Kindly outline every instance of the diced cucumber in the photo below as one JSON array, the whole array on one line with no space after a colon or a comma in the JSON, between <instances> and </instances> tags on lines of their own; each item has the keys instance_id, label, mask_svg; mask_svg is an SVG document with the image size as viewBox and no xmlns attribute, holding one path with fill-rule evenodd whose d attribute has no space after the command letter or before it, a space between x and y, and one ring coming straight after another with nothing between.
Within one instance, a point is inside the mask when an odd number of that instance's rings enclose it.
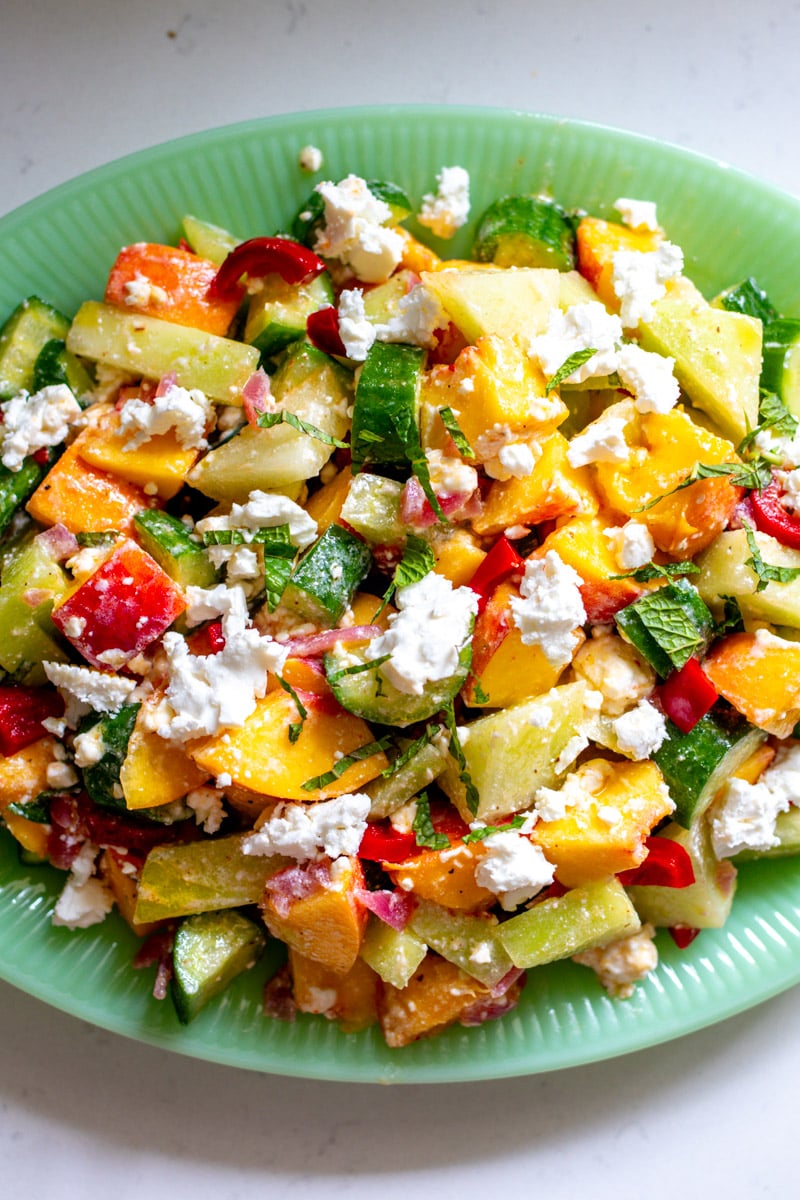
<instances>
[{"instance_id":1,"label":"diced cucumber","mask_svg":"<svg viewBox=\"0 0 800 1200\"><path fill-rule=\"evenodd\" d=\"M502 267L552 267L562 271L572 270L575 265L575 237L573 223L561 207L547 197L526 195L513 195L499 198L485 212L479 222L473 247L473 257L479 262L492 262Z\"/></svg>"},{"instance_id":2,"label":"diced cucumber","mask_svg":"<svg viewBox=\"0 0 800 1200\"><path fill-rule=\"evenodd\" d=\"M304 481L316 476L332 454L332 446L284 423L267 428L246 426L232 438L208 453L189 473L188 482L206 495L218 500L245 502L253 490L280 490L292 486L300 487ZM298 343L290 348L271 382L271 391L278 407L292 413L334 438L343 439L349 428L348 410L352 400L352 381L349 373L326 355L307 343Z\"/></svg>"},{"instance_id":3,"label":"diced cucumber","mask_svg":"<svg viewBox=\"0 0 800 1200\"><path fill-rule=\"evenodd\" d=\"M428 718L439 712L454 699L466 680L472 660L471 631L470 636L460 651L457 670L444 679L428 683L421 695L409 695L400 691L380 673L379 667L347 674L348 668L365 665L368 660L360 647L347 651L338 647L324 657L325 667L328 680L337 699L343 708L367 720L403 728Z\"/></svg>"},{"instance_id":4,"label":"diced cucumber","mask_svg":"<svg viewBox=\"0 0 800 1200\"><path fill-rule=\"evenodd\" d=\"M472 814L467 803L466 787L459 777L458 764L451 758L444 774L439 779L439 785L456 805L463 819L491 822L495 818L520 811L529 806L538 788L553 786L564 772L558 768L558 759L570 741L582 731L585 719L585 684L578 682L555 687L540 696L480 718L460 731L466 766L479 795L479 805L476 813Z\"/></svg>"},{"instance_id":5,"label":"diced cucumber","mask_svg":"<svg viewBox=\"0 0 800 1200\"><path fill-rule=\"evenodd\" d=\"M0 590L0 667L9 674L17 672L26 664L39 664L45 661L65 661L68 657L62 648L50 616L54 601L65 594L68 584L66 575L58 563L54 561L33 535L28 534L5 562ZM22 596L31 589L49 593L51 598L34 607L29 606Z\"/></svg>"},{"instance_id":6,"label":"diced cucumber","mask_svg":"<svg viewBox=\"0 0 800 1200\"><path fill-rule=\"evenodd\" d=\"M315 190L309 196L298 211L292 223L291 232L294 239L314 249L317 233L323 217L325 204L322 195ZM389 223L396 224L408 217L412 210L408 197L402 188L389 181L367 180L367 187L374 196L388 204L390 211Z\"/></svg>"},{"instance_id":7,"label":"diced cucumber","mask_svg":"<svg viewBox=\"0 0 800 1200\"><path fill-rule=\"evenodd\" d=\"M128 744L134 728L141 704L124 705L117 713L103 715L99 719L93 715L87 718L80 726L81 734L99 726L102 731L100 735L104 752L98 762L83 768L83 782L89 796L98 806L117 811L128 812L120 779L120 772L127 753Z\"/></svg>"},{"instance_id":8,"label":"diced cucumber","mask_svg":"<svg viewBox=\"0 0 800 1200\"><path fill-rule=\"evenodd\" d=\"M745 850L734 856L734 864L755 859L784 857L800 854L800 807L793 805L786 811L778 814L774 831L779 844L764 851Z\"/></svg>"},{"instance_id":9,"label":"diced cucumber","mask_svg":"<svg viewBox=\"0 0 800 1200\"><path fill-rule=\"evenodd\" d=\"M712 306L731 312L738 312L759 320L765 325L775 320L779 314L772 304L767 294L760 286L754 278L750 277L725 290L713 299Z\"/></svg>"},{"instance_id":10,"label":"diced cucumber","mask_svg":"<svg viewBox=\"0 0 800 1200\"><path fill-rule=\"evenodd\" d=\"M401 519L400 513L403 485L398 481L363 471L352 478L340 515L343 522L353 529L371 545L398 546L404 544L407 529Z\"/></svg>"},{"instance_id":11,"label":"diced cucumber","mask_svg":"<svg viewBox=\"0 0 800 1200\"><path fill-rule=\"evenodd\" d=\"M500 926L498 937L514 965L521 968L530 968L565 958L635 933L642 923L624 889L616 876L571 889L560 897L542 900L527 911L511 918Z\"/></svg>"},{"instance_id":12,"label":"diced cucumber","mask_svg":"<svg viewBox=\"0 0 800 1200\"><path fill-rule=\"evenodd\" d=\"M685 735L670 720L666 720L667 737L652 756L662 773L676 807L673 820L687 828L704 813L726 780L744 763L767 736L763 731L754 727L732 710L722 708L708 713Z\"/></svg>"},{"instance_id":13,"label":"diced cucumber","mask_svg":"<svg viewBox=\"0 0 800 1200\"><path fill-rule=\"evenodd\" d=\"M732 596L737 600L744 616L780 625L800 627L800 578L784 583L771 581L760 591L756 591L758 576L746 562L751 556L745 529L737 529L721 533L695 561L701 573L693 577L701 597L715 611L721 611L726 596ZM757 547L764 562L771 565L800 568L800 552L784 546L768 534L753 532Z\"/></svg>"},{"instance_id":14,"label":"diced cucumber","mask_svg":"<svg viewBox=\"0 0 800 1200\"><path fill-rule=\"evenodd\" d=\"M684 888L674 888L652 885L630 887L628 893L641 919L659 927L720 928L725 924L731 909L736 887L736 869L729 861L719 862L714 856L706 821L699 818L688 830L673 822L659 831L659 835L680 843L689 853L694 869L695 883Z\"/></svg>"},{"instance_id":15,"label":"diced cucumber","mask_svg":"<svg viewBox=\"0 0 800 1200\"><path fill-rule=\"evenodd\" d=\"M369 820L379 820L387 817L410 800L442 774L447 762L447 754L439 744L427 743L408 762L393 773L384 777L380 776L362 789L371 799Z\"/></svg>"},{"instance_id":16,"label":"diced cucumber","mask_svg":"<svg viewBox=\"0 0 800 1200\"><path fill-rule=\"evenodd\" d=\"M181 925L176 934L173 952L174 975L171 984L171 995L180 1021L186 1025L213 999L223 991L238 974L253 966L264 949L266 938L264 930L239 912L229 911L207 912L189 917Z\"/></svg>"},{"instance_id":17,"label":"diced cucumber","mask_svg":"<svg viewBox=\"0 0 800 1200\"><path fill-rule=\"evenodd\" d=\"M326 626L334 626L345 612L355 591L368 572L371 564L371 554L364 542L342 526L335 523L330 525L303 557L295 568L282 598L283 606L298 614L303 620Z\"/></svg>"},{"instance_id":18,"label":"diced cucumber","mask_svg":"<svg viewBox=\"0 0 800 1200\"><path fill-rule=\"evenodd\" d=\"M761 378L762 389L776 393L795 416L800 416L800 339L800 318L783 318L771 322L764 328L763 363Z\"/></svg>"},{"instance_id":19,"label":"diced cucumber","mask_svg":"<svg viewBox=\"0 0 800 1200\"><path fill-rule=\"evenodd\" d=\"M157 509L144 509L134 516L134 526L139 543L149 553L168 575L184 588L190 585L206 588L214 585L218 578L217 573L204 547L192 539L186 527L180 520L168 513Z\"/></svg>"},{"instance_id":20,"label":"diced cucumber","mask_svg":"<svg viewBox=\"0 0 800 1200\"><path fill-rule=\"evenodd\" d=\"M66 349L66 343L60 339L51 339L43 347L36 359L33 376L33 390L38 391L48 386L60 384L66 384L78 400L87 394L95 385L89 373L76 356Z\"/></svg>"},{"instance_id":21,"label":"diced cucumber","mask_svg":"<svg viewBox=\"0 0 800 1200\"><path fill-rule=\"evenodd\" d=\"M214 839L157 846L148 854L140 879L134 916L136 921L144 923L216 910L235 908L258 903L263 897L266 879L287 863L286 859L274 856L244 855L241 844L249 834L236 834Z\"/></svg>"},{"instance_id":22,"label":"diced cucumber","mask_svg":"<svg viewBox=\"0 0 800 1200\"><path fill-rule=\"evenodd\" d=\"M360 950L360 957L387 983L401 990L406 986L427 953L427 946L409 930L396 930L371 914Z\"/></svg>"},{"instance_id":23,"label":"diced cucumber","mask_svg":"<svg viewBox=\"0 0 800 1200\"><path fill-rule=\"evenodd\" d=\"M250 301L244 335L244 340L258 348L263 357L269 357L284 349L292 342L305 337L307 319L310 314L331 303L333 299L333 291L329 275L325 272L305 284L289 285L277 275L268 276L263 281L260 290L253 295Z\"/></svg>"},{"instance_id":24,"label":"diced cucumber","mask_svg":"<svg viewBox=\"0 0 800 1200\"><path fill-rule=\"evenodd\" d=\"M514 966L502 937L502 928L493 917L474 915L450 910L428 900L420 899L407 926L408 930L433 950L488 987L495 987Z\"/></svg>"},{"instance_id":25,"label":"diced cucumber","mask_svg":"<svg viewBox=\"0 0 800 1200\"><path fill-rule=\"evenodd\" d=\"M242 388L258 366L259 354L256 348L236 341L139 313L129 313L99 302L87 301L79 309L66 338L67 349L83 358L104 363L147 378L158 379L173 371L179 386L201 389L209 398L224 404L240 404Z\"/></svg>"},{"instance_id":26,"label":"diced cucumber","mask_svg":"<svg viewBox=\"0 0 800 1200\"><path fill-rule=\"evenodd\" d=\"M0 400L9 399L23 390L34 392L34 370L37 358L46 343L53 339L65 339L70 326L69 319L53 307L34 295L25 300L12 312L0 331Z\"/></svg>"},{"instance_id":27,"label":"diced cucumber","mask_svg":"<svg viewBox=\"0 0 800 1200\"><path fill-rule=\"evenodd\" d=\"M189 214L183 218L183 233L192 250L198 255L220 266L227 256L243 239L238 238L227 230Z\"/></svg>"},{"instance_id":28,"label":"diced cucumber","mask_svg":"<svg viewBox=\"0 0 800 1200\"><path fill-rule=\"evenodd\" d=\"M419 444L419 412L421 376L426 353L417 347L400 344L374 342L362 367L356 389L352 425L352 455L354 464L375 463L391 466L406 466Z\"/></svg>"},{"instance_id":29,"label":"diced cucumber","mask_svg":"<svg viewBox=\"0 0 800 1200\"><path fill-rule=\"evenodd\" d=\"M383 283L369 289L363 295L365 312L368 319L375 324L387 323L397 312L399 301L405 296L416 281L416 276L406 270L399 270Z\"/></svg>"},{"instance_id":30,"label":"diced cucumber","mask_svg":"<svg viewBox=\"0 0 800 1200\"><path fill-rule=\"evenodd\" d=\"M661 677L666 677L674 669L679 669L694 655L705 651L715 630L713 618L697 589L682 578L677 578L657 589L644 595L617 613L615 619L618 628L622 634L647 660Z\"/></svg>"},{"instance_id":31,"label":"diced cucumber","mask_svg":"<svg viewBox=\"0 0 800 1200\"><path fill-rule=\"evenodd\" d=\"M559 284L560 272L554 268L539 267L508 270L489 270L485 268L446 269L422 273L422 282L437 296L449 317L468 341L474 342L480 337L490 334L530 336L545 332L551 311L559 306L560 293Z\"/></svg>"},{"instance_id":32,"label":"diced cucumber","mask_svg":"<svg viewBox=\"0 0 800 1200\"><path fill-rule=\"evenodd\" d=\"M35 461L32 457L27 457L18 471L13 471L0 464L0 536L4 532L21 505L27 501L44 477L48 467Z\"/></svg>"}]
</instances>

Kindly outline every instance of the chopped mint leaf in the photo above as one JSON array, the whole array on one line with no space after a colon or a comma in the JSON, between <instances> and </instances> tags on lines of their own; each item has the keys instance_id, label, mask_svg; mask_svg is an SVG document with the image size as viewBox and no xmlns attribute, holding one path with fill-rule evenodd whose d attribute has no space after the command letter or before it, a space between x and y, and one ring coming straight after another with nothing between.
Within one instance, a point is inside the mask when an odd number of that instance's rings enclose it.
<instances>
[{"instance_id":1,"label":"chopped mint leaf","mask_svg":"<svg viewBox=\"0 0 800 1200\"><path fill-rule=\"evenodd\" d=\"M759 592L765 589L770 582L787 583L800 577L800 567L793 567L779 566L766 563L762 557L755 536L755 532L749 522L743 520L742 524L745 529L748 545L752 555L746 561L746 565L750 566L757 576L758 580L755 591Z\"/></svg>"},{"instance_id":2,"label":"chopped mint leaf","mask_svg":"<svg viewBox=\"0 0 800 1200\"><path fill-rule=\"evenodd\" d=\"M689 561L682 561L673 563L659 564L651 562L634 570L618 575L613 575L608 578L615 580L630 578L637 582L647 582L660 578L674 578L685 575L699 573L699 568L693 563Z\"/></svg>"},{"instance_id":3,"label":"chopped mint leaf","mask_svg":"<svg viewBox=\"0 0 800 1200\"><path fill-rule=\"evenodd\" d=\"M38 793L35 797L27 801L13 801L6 806L9 811L30 821L41 824L46 824L50 822L50 803L55 797L71 793L75 789L49 789Z\"/></svg>"},{"instance_id":4,"label":"chopped mint leaf","mask_svg":"<svg viewBox=\"0 0 800 1200\"><path fill-rule=\"evenodd\" d=\"M371 444L376 444L381 443L385 440L383 436L368 430L363 430L359 432L359 441Z\"/></svg>"},{"instance_id":5,"label":"chopped mint leaf","mask_svg":"<svg viewBox=\"0 0 800 1200\"><path fill-rule=\"evenodd\" d=\"M723 294L719 299L723 308L727 311L742 313L760 320L766 324L776 319L778 315L767 294L753 278L749 277Z\"/></svg>"},{"instance_id":6,"label":"chopped mint leaf","mask_svg":"<svg viewBox=\"0 0 800 1200\"><path fill-rule=\"evenodd\" d=\"M479 794L468 768L458 733L453 702L451 702L443 711L450 736L449 745L450 752L459 767L459 779L465 788L467 805L473 816L477 814L480 802Z\"/></svg>"},{"instance_id":7,"label":"chopped mint leaf","mask_svg":"<svg viewBox=\"0 0 800 1200\"><path fill-rule=\"evenodd\" d=\"M722 636L723 634L743 631L744 623L739 603L735 596L721 595L720 599L724 602L724 612L723 619L715 625L714 636Z\"/></svg>"},{"instance_id":8,"label":"chopped mint leaf","mask_svg":"<svg viewBox=\"0 0 800 1200\"><path fill-rule=\"evenodd\" d=\"M460 454L466 459L475 459L476 455L463 432L451 407L447 406L438 410L441 420Z\"/></svg>"},{"instance_id":9,"label":"chopped mint leaf","mask_svg":"<svg viewBox=\"0 0 800 1200\"><path fill-rule=\"evenodd\" d=\"M489 704L490 698L483 687L480 680L477 676L473 676L474 683L473 688L473 693L476 705Z\"/></svg>"},{"instance_id":10,"label":"chopped mint leaf","mask_svg":"<svg viewBox=\"0 0 800 1200\"><path fill-rule=\"evenodd\" d=\"M463 838L464 844L470 844L484 839L498 833L513 831L521 828L527 818L521 815L516 815L511 821L501 826L495 826L489 825L472 830Z\"/></svg>"},{"instance_id":11,"label":"chopped mint leaf","mask_svg":"<svg viewBox=\"0 0 800 1200\"><path fill-rule=\"evenodd\" d=\"M290 723L289 728L289 740L292 745L297 742L302 732L303 726L308 714L296 691L288 681L279 674L277 678L281 688L291 696L297 708L300 720L295 723Z\"/></svg>"},{"instance_id":12,"label":"chopped mint leaf","mask_svg":"<svg viewBox=\"0 0 800 1200\"><path fill-rule=\"evenodd\" d=\"M683 578L678 577L659 588L642 596L616 614L615 620L621 632L645 657L660 676L665 677L674 669L679 669L694 655L703 653L713 633L714 623L710 612L695 588Z\"/></svg>"},{"instance_id":13,"label":"chopped mint leaf","mask_svg":"<svg viewBox=\"0 0 800 1200\"><path fill-rule=\"evenodd\" d=\"M731 483L735 486L761 491L770 484L772 477L772 468L765 458L759 456L746 462L738 463L707 464L697 463L687 477L673 489L651 500L636 511L640 512L650 510L662 500L681 491L702 479L720 477L728 477Z\"/></svg>"},{"instance_id":14,"label":"chopped mint leaf","mask_svg":"<svg viewBox=\"0 0 800 1200\"><path fill-rule=\"evenodd\" d=\"M403 556L394 573L393 579L372 619L374 623L389 603L395 590L420 581L435 568L435 558L432 548L423 538L410 533L407 538Z\"/></svg>"},{"instance_id":15,"label":"chopped mint leaf","mask_svg":"<svg viewBox=\"0 0 800 1200\"><path fill-rule=\"evenodd\" d=\"M269 612L273 612L277 607L286 588L292 573L292 562L285 557L265 556L264 563L265 601Z\"/></svg>"},{"instance_id":16,"label":"chopped mint leaf","mask_svg":"<svg viewBox=\"0 0 800 1200\"><path fill-rule=\"evenodd\" d=\"M330 435L316 426L303 420L295 414L285 409L277 412L265 412L260 414L257 419L257 426L263 428L271 428L282 423L287 424L294 429L330 446L342 449L347 448L347 443Z\"/></svg>"},{"instance_id":17,"label":"chopped mint leaf","mask_svg":"<svg viewBox=\"0 0 800 1200\"><path fill-rule=\"evenodd\" d=\"M202 536L204 546L229 545L263 545L264 553L293 559L297 551L291 540L289 524L272 527L263 527L255 530L239 529L230 529L208 530Z\"/></svg>"},{"instance_id":18,"label":"chopped mint leaf","mask_svg":"<svg viewBox=\"0 0 800 1200\"><path fill-rule=\"evenodd\" d=\"M378 740L368 743L338 760L330 771L305 781L301 786L304 791L313 791L327 787L338 779L353 765L384 751L391 743L391 739L388 735Z\"/></svg>"},{"instance_id":19,"label":"chopped mint leaf","mask_svg":"<svg viewBox=\"0 0 800 1200\"><path fill-rule=\"evenodd\" d=\"M585 348L575 352L566 359L551 378L546 381L545 388L546 393L550 393L578 369L593 357L597 352L597 348Z\"/></svg>"},{"instance_id":20,"label":"chopped mint leaf","mask_svg":"<svg viewBox=\"0 0 800 1200\"><path fill-rule=\"evenodd\" d=\"M360 663L330 671L327 675L328 681L332 684L347 676L354 675L375 669L391 658L391 654L386 654L368 662Z\"/></svg>"},{"instance_id":21,"label":"chopped mint leaf","mask_svg":"<svg viewBox=\"0 0 800 1200\"><path fill-rule=\"evenodd\" d=\"M736 452L741 455L745 454L759 433L769 432L778 437L784 437L793 438L798 428L798 420L789 410L784 403L776 394L766 392L761 395L759 406L759 424L747 434L738 447ZM768 460L770 455L764 455Z\"/></svg>"},{"instance_id":22,"label":"chopped mint leaf","mask_svg":"<svg viewBox=\"0 0 800 1200\"><path fill-rule=\"evenodd\" d=\"M386 778L393 776L409 763L423 748L429 744L440 728L434 725L429 725L423 734L409 744L381 773L381 777Z\"/></svg>"},{"instance_id":23,"label":"chopped mint leaf","mask_svg":"<svg viewBox=\"0 0 800 1200\"><path fill-rule=\"evenodd\" d=\"M448 849L451 844L446 834L436 832L431 818L429 801L426 793L422 792L416 799L416 811L412 827L416 840L417 846L438 851Z\"/></svg>"}]
</instances>

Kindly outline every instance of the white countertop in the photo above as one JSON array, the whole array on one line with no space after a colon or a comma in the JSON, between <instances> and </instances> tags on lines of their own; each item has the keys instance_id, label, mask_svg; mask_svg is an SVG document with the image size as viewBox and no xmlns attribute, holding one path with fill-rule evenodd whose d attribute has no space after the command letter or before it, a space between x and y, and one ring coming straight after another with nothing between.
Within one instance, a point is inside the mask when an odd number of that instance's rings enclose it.
<instances>
[{"instance_id":1,"label":"white countertop","mask_svg":"<svg viewBox=\"0 0 800 1200\"><path fill-rule=\"evenodd\" d=\"M732 1020L668 1045L612 1061L544 1076L482 1084L395 1088L315 1083L238 1072L138 1045L83 1024L0 984L0 1153L4 1194L60 1198L109 1193L119 1200L161 1194L230 1200L248 1197L406 1197L413 1188L420 1196L590 1195L596 1200L664 1200L713 1192L730 1199L797 1195L795 1128L800 1050L797 989ZM796 133L800 120L796 68L800 7L788 0L684 0L627 6L605 0L429 2L266 0L2 0L0 26L0 211L7 211L57 183L114 157L172 137L241 119L307 108L383 102L471 103L557 113L622 126L710 154L800 194Z\"/></svg>"}]
</instances>

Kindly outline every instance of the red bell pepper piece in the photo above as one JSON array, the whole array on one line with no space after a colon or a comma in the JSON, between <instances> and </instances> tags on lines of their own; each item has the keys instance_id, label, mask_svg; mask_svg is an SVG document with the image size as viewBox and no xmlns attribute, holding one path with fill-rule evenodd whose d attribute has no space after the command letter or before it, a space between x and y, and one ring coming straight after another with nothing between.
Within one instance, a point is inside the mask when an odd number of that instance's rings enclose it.
<instances>
[{"instance_id":1,"label":"red bell pepper piece","mask_svg":"<svg viewBox=\"0 0 800 1200\"><path fill-rule=\"evenodd\" d=\"M512 574L524 571L525 562L505 536L501 535L478 568L468 584L479 596L479 613L484 608L491 594L497 586Z\"/></svg>"},{"instance_id":2,"label":"red bell pepper piece","mask_svg":"<svg viewBox=\"0 0 800 1200\"><path fill-rule=\"evenodd\" d=\"M696 658L690 658L681 669L671 672L660 689L660 700L664 711L682 733L688 734L717 701L718 693L704 672Z\"/></svg>"},{"instance_id":3,"label":"red bell pepper piece","mask_svg":"<svg viewBox=\"0 0 800 1200\"><path fill-rule=\"evenodd\" d=\"M639 886L650 885L680 888L689 886L695 882L695 876L692 861L687 851L680 843L667 838L654 835L645 839L648 853L643 863L638 867L619 873L618 878L624 886Z\"/></svg>"},{"instance_id":4,"label":"red bell pepper piece","mask_svg":"<svg viewBox=\"0 0 800 1200\"><path fill-rule=\"evenodd\" d=\"M180 589L149 555L132 541L124 541L100 566L52 615L53 621L84 657L96 667L117 669L159 637L186 607L186 602Z\"/></svg>"},{"instance_id":5,"label":"red bell pepper piece","mask_svg":"<svg viewBox=\"0 0 800 1200\"><path fill-rule=\"evenodd\" d=\"M279 274L286 283L297 284L308 282L326 269L324 262L314 253L299 243L286 238L276 237L256 237L243 242L230 252L217 271L209 290L216 297L224 300L240 298L242 291L240 281L243 275L253 278L262 278L270 274Z\"/></svg>"},{"instance_id":6,"label":"red bell pepper piece","mask_svg":"<svg viewBox=\"0 0 800 1200\"><path fill-rule=\"evenodd\" d=\"M314 346L329 355L347 356L347 352L340 335L339 326L338 310L332 305L327 305L308 316L306 325L307 335Z\"/></svg>"},{"instance_id":7,"label":"red bell pepper piece","mask_svg":"<svg viewBox=\"0 0 800 1200\"><path fill-rule=\"evenodd\" d=\"M190 635L187 641L189 648L193 654L204 657L216 654L222 651L225 646L225 638L222 632L222 622L217 620L209 623Z\"/></svg>"},{"instance_id":8,"label":"red bell pepper piece","mask_svg":"<svg viewBox=\"0 0 800 1200\"><path fill-rule=\"evenodd\" d=\"M772 483L762 490L751 492L749 499L754 522L758 530L773 537L787 547L800 550L800 515L789 511L780 502L782 490L777 480L774 476Z\"/></svg>"},{"instance_id":9,"label":"red bell pepper piece","mask_svg":"<svg viewBox=\"0 0 800 1200\"><path fill-rule=\"evenodd\" d=\"M685 949L698 936L701 931L697 928L685 926L677 926L673 927L669 927L668 931L678 949Z\"/></svg>"},{"instance_id":10,"label":"red bell pepper piece","mask_svg":"<svg viewBox=\"0 0 800 1200\"><path fill-rule=\"evenodd\" d=\"M54 688L20 686L0 687L0 754L7 757L12 755L45 736L47 731L42 727L42 720L52 717L60 717L64 710L63 700Z\"/></svg>"},{"instance_id":11,"label":"red bell pepper piece","mask_svg":"<svg viewBox=\"0 0 800 1200\"><path fill-rule=\"evenodd\" d=\"M403 862L416 852L416 838L413 832L404 833L394 828L389 821L368 823L358 850L358 857L372 861Z\"/></svg>"}]
</instances>

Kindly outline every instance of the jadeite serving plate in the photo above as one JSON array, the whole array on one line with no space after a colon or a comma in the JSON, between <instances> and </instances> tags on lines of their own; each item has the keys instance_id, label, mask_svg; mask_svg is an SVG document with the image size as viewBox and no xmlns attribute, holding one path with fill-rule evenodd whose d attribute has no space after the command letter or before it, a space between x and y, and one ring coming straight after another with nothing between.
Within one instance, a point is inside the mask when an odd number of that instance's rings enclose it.
<instances>
[{"instance_id":1,"label":"jadeite serving plate","mask_svg":"<svg viewBox=\"0 0 800 1200\"><path fill-rule=\"evenodd\" d=\"M786 313L800 313L800 201L712 160L624 132L546 116L468 108L394 107L304 113L260 120L195 135L126 157L64 184L0 220L0 320L25 296L35 293L71 314L85 298L101 298L108 269L123 243L174 239L187 211L230 229L242 238L283 230L315 181L353 173L398 181L417 204L442 165L462 164L469 170L475 217L499 194L546 191L567 205L610 217L615 198L627 196L657 200L661 223L686 254L686 271L708 296L752 273ZM800 981L800 869L793 859L744 866L733 914L723 931L705 931L687 950L677 951L666 934L659 934L660 966L626 1003L608 999L589 970L565 962L531 972L518 1010L504 1019L468 1031L459 1027L401 1050L386 1049L377 1030L348 1036L320 1017L301 1017L290 1025L262 1017L260 1001L267 963L244 975L188 1027L180 1027L170 1003L151 999L152 974L129 969L138 942L116 914L94 929L72 933L51 926L50 917L63 876L48 867L22 867L10 836L0 831L0 977L51 1005L121 1034L208 1060L285 1075L360 1081L437 1082L521 1075L586 1063L660 1043L733 1015ZM324 151L324 170L312 178L298 168L298 151L309 142ZM472 223L446 249L450 256L468 253Z\"/></svg>"}]
</instances>

